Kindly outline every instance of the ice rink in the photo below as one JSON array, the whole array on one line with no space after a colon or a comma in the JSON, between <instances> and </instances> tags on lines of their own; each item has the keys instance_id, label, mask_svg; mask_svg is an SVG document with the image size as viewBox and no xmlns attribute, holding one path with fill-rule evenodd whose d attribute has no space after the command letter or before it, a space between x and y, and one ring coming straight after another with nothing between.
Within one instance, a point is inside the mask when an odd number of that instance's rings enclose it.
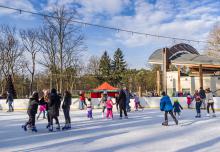
<instances>
[{"instance_id":1,"label":"ice rink","mask_svg":"<svg viewBox=\"0 0 220 152\"><path fill-rule=\"evenodd\" d=\"M71 111L72 129L67 131L48 132L46 128L47 121L42 119L36 121L38 132L34 133L30 131L25 132L21 127L28 118L25 111L21 112L8 113L6 112L0 111L0 152L7 151L20 151L25 152L36 151L43 152L41 151L52 152L56 151L83 152L87 151L94 152L111 152L115 151L122 152L147 152L158 151L169 152L176 151L180 152L209 151L213 152L214 151L219 152L220 146L220 113L217 112L217 118L211 118L205 117L206 112L202 110L202 118L198 119L194 118L195 114L195 110L183 110L181 118L179 118L179 124L177 127L169 116L170 126L166 127L161 125L163 118L163 112L161 112L157 109L146 109L143 111L133 112L129 113L129 119L124 119L120 120L116 111L114 114L114 120L108 120L101 118L101 110L94 110L94 120L88 120L86 117L86 111ZM62 112L59 118L63 127L64 118Z\"/></svg>"}]
</instances>

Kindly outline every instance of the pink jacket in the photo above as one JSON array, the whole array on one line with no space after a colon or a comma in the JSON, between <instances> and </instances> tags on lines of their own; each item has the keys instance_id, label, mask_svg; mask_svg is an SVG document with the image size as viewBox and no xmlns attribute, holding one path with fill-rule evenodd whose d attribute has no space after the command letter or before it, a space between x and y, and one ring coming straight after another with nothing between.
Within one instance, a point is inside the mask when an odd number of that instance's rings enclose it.
<instances>
[{"instance_id":1,"label":"pink jacket","mask_svg":"<svg viewBox=\"0 0 220 152\"><path fill-rule=\"evenodd\" d=\"M107 100L106 104L106 108L113 108L113 104L112 100Z\"/></svg>"}]
</instances>

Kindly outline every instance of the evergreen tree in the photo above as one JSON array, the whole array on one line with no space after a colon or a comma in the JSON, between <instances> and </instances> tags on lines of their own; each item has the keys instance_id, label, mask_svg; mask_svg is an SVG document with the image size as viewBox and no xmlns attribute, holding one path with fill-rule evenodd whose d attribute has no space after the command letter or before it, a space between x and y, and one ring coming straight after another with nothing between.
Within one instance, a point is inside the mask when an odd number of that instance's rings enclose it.
<instances>
[{"instance_id":1,"label":"evergreen tree","mask_svg":"<svg viewBox=\"0 0 220 152\"><path fill-rule=\"evenodd\" d=\"M12 78L10 74L6 80L7 82L5 91L8 92L12 93L13 97L13 98L17 98L17 96L15 88L13 84Z\"/></svg>"},{"instance_id":2,"label":"evergreen tree","mask_svg":"<svg viewBox=\"0 0 220 152\"><path fill-rule=\"evenodd\" d=\"M111 72L111 60L106 50L103 55L101 57L99 67L99 80L102 82L106 81L110 82L111 80L111 74L110 76Z\"/></svg>"},{"instance_id":3,"label":"evergreen tree","mask_svg":"<svg viewBox=\"0 0 220 152\"><path fill-rule=\"evenodd\" d=\"M114 85L118 85L121 81L122 80L124 73L125 75L126 68L127 64L126 66L126 60L125 62L123 53L119 47L115 52L114 55L112 63L113 77L113 79Z\"/></svg>"}]
</instances>

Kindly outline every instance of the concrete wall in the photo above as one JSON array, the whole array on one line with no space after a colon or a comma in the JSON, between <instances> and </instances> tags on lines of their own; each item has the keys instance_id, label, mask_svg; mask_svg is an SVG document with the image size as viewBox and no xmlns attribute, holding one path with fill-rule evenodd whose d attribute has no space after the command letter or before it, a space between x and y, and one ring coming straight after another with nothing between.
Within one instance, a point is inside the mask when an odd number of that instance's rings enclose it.
<instances>
[{"instance_id":1,"label":"concrete wall","mask_svg":"<svg viewBox=\"0 0 220 152\"><path fill-rule=\"evenodd\" d=\"M141 98L140 99L141 105L147 108L159 108L160 98L162 97L143 97ZM28 105L28 99L15 99L14 104L15 110L26 110ZM73 104L72 102L71 109L73 110L78 109L79 105L79 99L73 98L75 99L72 99ZM6 100L0 100L0 110L8 110L8 105L6 104ZM186 97L178 97L180 104L185 108L187 108ZM215 107L216 109L220 110L220 97L214 97ZM92 99L92 103L94 107L94 108L98 108L98 104L100 100L101 99ZM131 99L130 105L132 108L133 110L134 106L134 101L135 100ZM192 107L194 107L195 103L194 101L192 104ZM176 97L171 97L171 101L172 100ZM113 101L114 102L115 102L114 98Z\"/></svg>"}]
</instances>

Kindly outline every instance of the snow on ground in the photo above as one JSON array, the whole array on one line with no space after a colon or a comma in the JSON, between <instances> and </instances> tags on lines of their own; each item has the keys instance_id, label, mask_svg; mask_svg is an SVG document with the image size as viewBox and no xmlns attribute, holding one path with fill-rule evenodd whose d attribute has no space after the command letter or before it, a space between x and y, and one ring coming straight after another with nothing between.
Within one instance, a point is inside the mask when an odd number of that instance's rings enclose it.
<instances>
[{"instance_id":1,"label":"snow on ground","mask_svg":"<svg viewBox=\"0 0 220 152\"><path fill-rule=\"evenodd\" d=\"M1 111L0 114L0 152L7 151L27 152L36 151L40 152L45 151L49 152L51 151L84 152L88 151L93 152L111 152L115 151L120 152L136 152L157 151L170 152L175 151L179 152L208 151L219 151L220 147L220 113L217 113L217 118L210 118L204 117L206 111L202 111L203 117L199 119L194 119L195 110L184 110L180 119L180 125L176 126L170 118L170 127L160 126L163 119L163 113L156 109L146 109L143 111L129 113L129 119L118 120L119 116L115 112L115 119L111 120L101 119L101 110L94 110L94 120L88 120L86 117L86 111L71 111L72 125L72 129L67 131L51 132L53 133L48 132L46 128L47 121L42 119L36 122L38 133L24 132L21 128L21 126L27 119L26 111L20 112L9 113ZM60 116L60 120L63 126L64 118L62 113Z\"/></svg>"}]
</instances>

